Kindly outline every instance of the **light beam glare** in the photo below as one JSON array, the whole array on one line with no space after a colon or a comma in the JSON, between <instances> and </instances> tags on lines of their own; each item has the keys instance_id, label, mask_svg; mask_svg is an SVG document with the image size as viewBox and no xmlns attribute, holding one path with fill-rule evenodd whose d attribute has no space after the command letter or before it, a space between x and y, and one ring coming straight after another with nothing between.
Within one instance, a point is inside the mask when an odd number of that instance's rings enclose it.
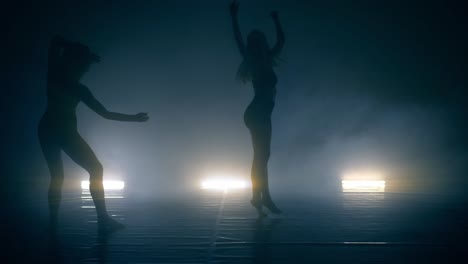
<instances>
[{"instance_id":1,"label":"light beam glare","mask_svg":"<svg viewBox=\"0 0 468 264\"><path fill-rule=\"evenodd\" d=\"M209 179L201 182L201 188L204 189L219 190L223 191L234 190L244 189L248 188L248 184L245 180L227 179Z\"/></svg>"},{"instance_id":2,"label":"light beam glare","mask_svg":"<svg viewBox=\"0 0 468 264\"><path fill-rule=\"evenodd\" d=\"M369 168L361 168L359 169L349 170L343 174L342 181L342 191L345 192L379 192L377 193L385 192L386 183L385 181L385 177L382 171L380 170Z\"/></svg>"},{"instance_id":3,"label":"light beam glare","mask_svg":"<svg viewBox=\"0 0 468 264\"><path fill-rule=\"evenodd\" d=\"M343 180L342 183L342 188L343 192L385 192L385 181L362 180L361 180Z\"/></svg>"},{"instance_id":4,"label":"light beam glare","mask_svg":"<svg viewBox=\"0 0 468 264\"><path fill-rule=\"evenodd\" d=\"M105 190L123 190L125 186L125 182L123 181L118 181L110 180L108 181L103 181L103 186ZM81 189L84 190L89 190L89 181L81 181Z\"/></svg>"}]
</instances>

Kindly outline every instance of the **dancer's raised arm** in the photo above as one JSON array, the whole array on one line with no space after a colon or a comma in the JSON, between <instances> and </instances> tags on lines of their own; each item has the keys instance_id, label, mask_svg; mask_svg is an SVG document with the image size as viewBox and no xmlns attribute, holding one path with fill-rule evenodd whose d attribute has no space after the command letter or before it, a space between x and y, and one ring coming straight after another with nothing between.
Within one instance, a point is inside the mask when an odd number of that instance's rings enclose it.
<instances>
[{"instance_id":1,"label":"dancer's raised arm","mask_svg":"<svg viewBox=\"0 0 468 264\"><path fill-rule=\"evenodd\" d=\"M106 119L118 121L135 122L146 122L149 118L147 113L140 113L133 115L118 113L109 111L95 98L91 92L84 84L81 88L81 98L84 103L94 111L98 114Z\"/></svg>"},{"instance_id":2,"label":"dancer's raised arm","mask_svg":"<svg viewBox=\"0 0 468 264\"><path fill-rule=\"evenodd\" d=\"M235 0L231 3L230 7L230 11L232 20L233 29L236 42L240 52L243 57L245 54L245 46L239 26L237 15L239 7L239 3Z\"/></svg>"},{"instance_id":3,"label":"dancer's raised arm","mask_svg":"<svg viewBox=\"0 0 468 264\"><path fill-rule=\"evenodd\" d=\"M275 25L276 31L277 39L276 43L272 49L271 52L273 56L277 56L281 51L283 47L285 42L285 38L284 33L281 26L279 19L278 13L277 11L273 11L271 14L271 16L273 19Z\"/></svg>"}]
</instances>

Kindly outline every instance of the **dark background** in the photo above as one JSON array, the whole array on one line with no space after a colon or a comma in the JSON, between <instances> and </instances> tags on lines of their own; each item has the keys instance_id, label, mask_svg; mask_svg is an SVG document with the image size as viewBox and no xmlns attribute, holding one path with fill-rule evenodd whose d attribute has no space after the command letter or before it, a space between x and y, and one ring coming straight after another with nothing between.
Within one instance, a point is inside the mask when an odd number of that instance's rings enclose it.
<instances>
[{"instance_id":1,"label":"dark background","mask_svg":"<svg viewBox=\"0 0 468 264\"><path fill-rule=\"evenodd\" d=\"M36 128L45 106L47 51L49 40L55 33L87 44L103 58L84 78L83 82L109 110L129 113L148 112L151 118L148 123L121 123L104 120L81 104L78 108L79 129L104 165L106 179L117 178L125 180L129 191L139 195L162 194L196 188L201 178L210 173L232 173L248 179L252 152L249 134L242 121L243 112L253 95L251 86L242 84L234 78L241 59L234 42L228 9L229 1L19 1L2 4L2 24L6 26L2 43L2 119L2 187L9 198L33 193L45 200L48 181L48 172L38 144ZM279 79L276 107L273 114L273 138L270 165L271 188L276 192L329 192L339 190L341 175L348 170L373 169L385 173L388 192L463 194L466 185L467 147L466 103L467 61L466 7L449 1L384 1L241 1L239 19L244 37L253 27L265 31L271 46L276 38L269 12L277 9L286 34L286 44L276 71ZM66 187L77 188L88 175L66 158Z\"/></svg>"}]
</instances>

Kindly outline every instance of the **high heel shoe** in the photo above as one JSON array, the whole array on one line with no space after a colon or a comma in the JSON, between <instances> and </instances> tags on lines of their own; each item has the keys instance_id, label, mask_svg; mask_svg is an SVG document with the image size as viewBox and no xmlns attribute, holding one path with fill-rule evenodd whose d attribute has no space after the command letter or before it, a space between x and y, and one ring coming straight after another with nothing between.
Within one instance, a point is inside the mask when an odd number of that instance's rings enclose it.
<instances>
[{"instance_id":1,"label":"high heel shoe","mask_svg":"<svg viewBox=\"0 0 468 264\"><path fill-rule=\"evenodd\" d=\"M266 201L261 201L263 202L263 206L267 208L271 213L276 214L282 214L282 211L276 206L272 200L268 200Z\"/></svg>"},{"instance_id":2,"label":"high heel shoe","mask_svg":"<svg viewBox=\"0 0 468 264\"><path fill-rule=\"evenodd\" d=\"M125 225L109 217L107 217L98 221L98 226L99 232L105 234L109 234L114 232L125 228Z\"/></svg>"},{"instance_id":3,"label":"high heel shoe","mask_svg":"<svg viewBox=\"0 0 468 264\"><path fill-rule=\"evenodd\" d=\"M266 213L263 212L262 207L262 203L260 199L254 199L250 200L251 205L255 208L256 208L257 211L260 217L264 217L267 216Z\"/></svg>"}]
</instances>

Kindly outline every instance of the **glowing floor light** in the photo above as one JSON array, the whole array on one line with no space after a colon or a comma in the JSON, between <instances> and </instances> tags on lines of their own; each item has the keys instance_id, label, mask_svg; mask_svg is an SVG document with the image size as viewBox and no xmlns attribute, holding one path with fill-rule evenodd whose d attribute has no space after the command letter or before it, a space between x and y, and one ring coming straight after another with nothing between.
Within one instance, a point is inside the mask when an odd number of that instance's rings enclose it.
<instances>
[{"instance_id":1,"label":"glowing floor light","mask_svg":"<svg viewBox=\"0 0 468 264\"><path fill-rule=\"evenodd\" d=\"M202 189L206 189L219 190L223 191L244 189L248 188L248 186L247 182L243 180L227 179L208 179L210 180L206 180L202 181L201 186Z\"/></svg>"},{"instance_id":2,"label":"glowing floor light","mask_svg":"<svg viewBox=\"0 0 468 264\"><path fill-rule=\"evenodd\" d=\"M343 180L342 183L342 188L343 192L384 192L385 190L385 181L381 180Z\"/></svg>"},{"instance_id":3,"label":"glowing floor light","mask_svg":"<svg viewBox=\"0 0 468 264\"><path fill-rule=\"evenodd\" d=\"M111 181L103 181L103 185L105 190L120 190L124 189L125 185L125 182L123 181L115 181L109 180ZM81 189L85 190L89 190L89 181L81 181Z\"/></svg>"}]
</instances>

